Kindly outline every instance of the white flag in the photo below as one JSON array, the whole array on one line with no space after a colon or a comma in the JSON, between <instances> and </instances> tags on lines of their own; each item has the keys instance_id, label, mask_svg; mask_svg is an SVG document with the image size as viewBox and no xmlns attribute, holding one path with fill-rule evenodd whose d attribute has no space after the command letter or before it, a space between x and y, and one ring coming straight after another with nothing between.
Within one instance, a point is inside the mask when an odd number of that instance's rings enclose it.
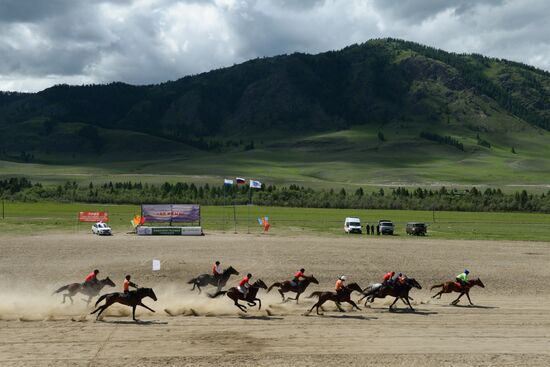
<instances>
[{"instance_id":1,"label":"white flag","mask_svg":"<svg viewBox=\"0 0 550 367\"><path fill-rule=\"evenodd\" d=\"M249 181L250 183L250 187L253 188L261 189L262 183L259 181L255 180L251 180Z\"/></svg>"},{"instance_id":2,"label":"white flag","mask_svg":"<svg viewBox=\"0 0 550 367\"><path fill-rule=\"evenodd\" d=\"M161 264L160 260L154 259L152 261L152 271L159 271L161 268Z\"/></svg>"}]
</instances>

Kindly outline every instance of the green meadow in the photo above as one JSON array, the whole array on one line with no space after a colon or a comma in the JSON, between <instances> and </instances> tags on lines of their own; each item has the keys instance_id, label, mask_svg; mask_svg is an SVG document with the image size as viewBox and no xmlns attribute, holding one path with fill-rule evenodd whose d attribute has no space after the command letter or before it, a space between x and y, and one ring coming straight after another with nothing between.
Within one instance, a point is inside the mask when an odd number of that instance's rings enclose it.
<instances>
[{"instance_id":1,"label":"green meadow","mask_svg":"<svg viewBox=\"0 0 550 367\"><path fill-rule=\"evenodd\" d=\"M232 206L201 206L202 224L206 232L224 232L230 234L234 233L236 220L236 232L240 234L259 234L263 231L256 218L267 215L272 226L267 236L309 234L347 236L343 231L344 218L348 216L356 216L361 218L363 224L368 223L375 224L380 219L391 219L396 226L396 236L400 238L414 238L405 234L405 224L410 221L422 221L428 224L428 239L498 240L522 240L547 241L550 237L550 214L510 213L437 212L428 211L328 209L294 208L250 206L235 206L235 218ZM46 202L32 203L5 202L5 218L0 218L0 234L27 234L38 235L45 233L90 232L91 223L77 223L77 212L82 211L109 211L110 223L115 234L133 231L130 221L140 210L139 206L129 205L106 205Z\"/></svg>"}]
</instances>

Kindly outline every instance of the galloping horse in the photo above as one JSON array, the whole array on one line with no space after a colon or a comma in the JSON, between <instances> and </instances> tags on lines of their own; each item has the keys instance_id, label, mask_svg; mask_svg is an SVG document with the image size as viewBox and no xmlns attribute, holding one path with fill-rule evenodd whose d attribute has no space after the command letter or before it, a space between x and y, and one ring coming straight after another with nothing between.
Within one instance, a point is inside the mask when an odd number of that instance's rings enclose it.
<instances>
[{"instance_id":1,"label":"galloping horse","mask_svg":"<svg viewBox=\"0 0 550 367\"><path fill-rule=\"evenodd\" d=\"M100 280L95 284L73 283L64 286L56 290L53 294L59 293L66 290L69 292L67 294L63 294L63 299L62 303L66 303L65 302L66 297L69 297L72 305L74 303L72 297L79 292L84 294L88 296L87 305L91 302L92 298L97 296L104 286L108 285L115 288L115 284L108 276L107 278Z\"/></svg>"},{"instance_id":2,"label":"galloping horse","mask_svg":"<svg viewBox=\"0 0 550 367\"><path fill-rule=\"evenodd\" d=\"M246 306L239 304L237 300L241 300L247 302L250 307L256 306L256 300L258 303L259 311L261 308L261 300L258 298L256 296L260 288L267 289L266 284L260 279L259 279L251 285L248 291L246 298L244 297L243 293L238 290L237 287L232 287L225 291L219 291L212 295L210 295L211 298L215 298L221 295L226 294L229 298L233 300L235 305L243 312L247 312Z\"/></svg>"},{"instance_id":3,"label":"galloping horse","mask_svg":"<svg viewBox=\"0 0 550 367\"><path fill-rule=\"evenodd\" d=\"M362 292L362 288L356 283L352 283L345 287L340 295L333 291L323 292L319 291L311 293L307 298L312 298L317 296L319 299L319 301L311 307L311 309L306 313L310 313L316 307L316 313L320 316L319 309L326 301L333 301L341 312L344 312L340 305L340 302L347 302L359 311L360 309L350 297L350 296L353 291Z\"/></svg>"},{"instance_id":4,"label":"galloping horse","mask_svg":"<svg viewBox=\"0 0 550 367\"><path fill-rule=\"evenodd\" d=\"M190 290L194 290L196 286L199 290L199 294L202 292L201 287L209 285L217 286L217 291L220 291L226 284L231 275L239 275L239 272L230 265L228 268L224 270L222 274L217 278L210 274L202 274L195 278L193 278L186 283L189 284L193 284L193 288Z\"/></svg>"},{"instance_id":5,"label":"galloping horse","mask_svg":"<svg viewBox=\"0 0 550 367\"><path fill-rule=\"evenodd\" d=\"M278 291L281 295L284 303L289 300L294 300L298 303L299 296L306 290L310 283L319 284L318 280L313 276L306 276L305 279L300 282L295 286L293 286L291 281L286 281L273 283L267 290L268 294L272 288L277 287L279 288ZM289 297L285 299L284 292L293 292L297 293L296 298L291 298Z\"/></svg>"},{"instance_id":6,"label":"galloping horse","mask_svg":"<svg viewBox=\"0 0 550 367\"><path fill-rule=\"evenodd\" d=\"M364 296L359 299L360 302L363 298L367 298L365 302L365 307L369 301L373 303L375 298L384 298L387 296L391 296L396 297L394 301L389 308L391 311L393 307L399 298L413 311L415 311L410 302L409 292L413 288L422 289L421 285L413 278L406 278L405 283L401 285L398 284L392 287L388 286L384 287L380 284L371 285L364 290L363 291Z\"/></svg>"},{"instance_id":7,"label":"galloping horse","mask_svg":"<svg viewBox=\"0 0 550 367\"><path fill-rule=\"evenodd\" d=\"M129 306L133 308L132 313L132 317L134 321L138 321L135 317L135 311L137 306L141 306L147 309L152 312L156 312L155 311L142 303L142 298L149 297L156 301L158 300L152 288L139 288L136 290L126 294L117 292L103 295L99 298L95 304L96 307L104 298L106 301L104 305L99 307L95 310L90 313L93 314L99 311L97 315L96 320L98 319L102 312L115 303L120 303Z\"/></svg>"},{"instance_id":8,"label":"galloping horse","mask_svg":"<svg viewBox=\"0 0 550 367\"><path fill-rule=\"evenodd\" d=\"M467 285L463 286L459 285L456 281L451 281L431 286L430 290L437 288L442 287L442 290L435 294L432 298L439 296L438 299L440 299L442 294L445 293L457 292L461 294L455 300L451 302L451 305L457 305L461 298L465 293L469 301L470 305L473 305L469 295L469 291L473 286L477 285L483 288L486 288L482 282L478 277L469 281Z\"/></svg>"}]
</instances>

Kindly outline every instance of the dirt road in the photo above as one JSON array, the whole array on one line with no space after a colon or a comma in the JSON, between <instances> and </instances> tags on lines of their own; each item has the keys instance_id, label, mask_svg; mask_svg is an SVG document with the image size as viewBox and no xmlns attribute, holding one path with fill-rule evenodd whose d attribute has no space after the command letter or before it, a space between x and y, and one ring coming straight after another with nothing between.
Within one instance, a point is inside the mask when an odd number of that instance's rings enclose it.
<instances>
[{"instance_id":1,"label":"dirt road","mask_svg":"<svg viewBox=\"0 0 550 367\"><path fill-rule=\"evenodd\" d=\"M0 236L0 366L38 366L207 365L343 365L464 366L550 365L550 295L545 284L550 275L550 244L529 242L432 241L428 239L406 240L391 238L298 236L293 237L214 234L199 238L114 236L103 238L87 235ZM279 294L260 292L263 310L252 309L245 316L225 297L213 299L190 292L186 280L207 270L217 258L225 266L232 265L242 273L250 272L267 283L286 279L302 265L321 282L305 292L332 289L336 275L343 274L364 287L388 270L402 271L420 281L425 288L411 292L417 312L405 312L401 303L398 312L387 312L388 301L376 301L371 308L341 314L329 305L323 316L302 315L313 303L305 298L298 306L291 302L281 305ZM114 307L102 321L96 322L78 295L74 305L62 305L60 295L51 296L52 291L63 284L81 280L92 268L101 269L100 277L109 275L120 287L124 275L129 272L140 286L154 287L159 299L156 303L146 298L145 303L156 310L156 314L140 311L140 324L131 323L128 308ZM448 304L456 295L437 300L430 299L429 285L449 279L465 267L482 279L487 288L473 288L472 298L476 306L453 307ZM162 271L153 273L150 268L153 257L162 260ZM232 285L239 279L235 277L228 282Z\"/></svg>"}]
</instances>

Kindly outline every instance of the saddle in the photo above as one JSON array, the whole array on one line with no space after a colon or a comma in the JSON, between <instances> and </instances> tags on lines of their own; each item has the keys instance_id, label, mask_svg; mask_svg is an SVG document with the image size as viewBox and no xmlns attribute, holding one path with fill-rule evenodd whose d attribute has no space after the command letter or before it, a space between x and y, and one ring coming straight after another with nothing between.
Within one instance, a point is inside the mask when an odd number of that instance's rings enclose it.
<instances>
[{"instance_id":1,"label":"saddle","mask_svg":"<svg viewBox=\"0 0 550 367\"><path fill-rule=\"evenodd\" d=\"M460 282L456 281L454 282L455 286L457 286L458 288L462 288L462 284Z\"/></svg>"}]
</instances>

